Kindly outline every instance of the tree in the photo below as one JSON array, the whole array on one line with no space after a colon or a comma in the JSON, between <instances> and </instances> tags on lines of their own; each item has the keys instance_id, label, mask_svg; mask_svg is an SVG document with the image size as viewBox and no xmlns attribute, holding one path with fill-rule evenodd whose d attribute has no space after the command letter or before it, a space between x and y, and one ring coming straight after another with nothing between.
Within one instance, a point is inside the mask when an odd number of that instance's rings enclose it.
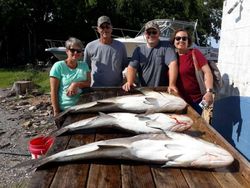
<instances>
[{"instance_id":1,"label":"tree","mask_svg":"<svg viewBox=\"0 0 250 188\"><path fill-rule=\"evenodd\" d=\"M65 40L70 36L74 36L84 41L88 42L96 38L95 34L91 26L95 26L98 17L102 15L107 15L111 17L113 25L117 27L139 30L147 21L159 18L164 18L189 21L194 21L199 18L198 31L202 44L206 44L206 37L212 36L219 40L219 31L221 20L223 0L157 0L159 1L145 0L141 1L135 0L78 0L71 1L65 0L0 0L0 66L4 64L23 64L35 62L38 59L44 59L45 55L44 52L45 44L44 39L48 38Z\"/></svg>"}]
</instances>

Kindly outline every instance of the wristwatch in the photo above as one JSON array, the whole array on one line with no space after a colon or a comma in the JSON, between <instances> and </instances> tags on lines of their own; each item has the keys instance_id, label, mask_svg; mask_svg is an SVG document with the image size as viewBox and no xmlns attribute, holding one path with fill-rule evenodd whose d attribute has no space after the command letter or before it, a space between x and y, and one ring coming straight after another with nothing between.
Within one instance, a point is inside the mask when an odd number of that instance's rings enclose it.
<instances>
[{"instance_id":1,"label":"wristwatch","mask_svg":"<svg viewBox=\"0 0 250 188\"><path fill-rule=\"evenodd\" d=\"M213 89L209 88L205 90L207 91L205 92L208 92L213 93Z\"/></svg>"}]
</instances>

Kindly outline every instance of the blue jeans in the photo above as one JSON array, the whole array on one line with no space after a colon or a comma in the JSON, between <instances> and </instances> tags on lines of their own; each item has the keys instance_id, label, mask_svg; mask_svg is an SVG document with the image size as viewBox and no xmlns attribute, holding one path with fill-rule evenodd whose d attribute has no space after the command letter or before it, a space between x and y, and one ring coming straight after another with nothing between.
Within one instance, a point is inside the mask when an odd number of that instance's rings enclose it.
<instances>
[{"instance_id":1,"label":"blue jeans","mask_svg":"<svg viewBox=\"0 0 250 188\"><path fill-rule=\"evenodd\" d=\"M201 101L197 102L193 102L193 104L191 104L191 105L195 111L201 115L203 110L199 105L199 104Z\"/></svg>"}]
</instances>

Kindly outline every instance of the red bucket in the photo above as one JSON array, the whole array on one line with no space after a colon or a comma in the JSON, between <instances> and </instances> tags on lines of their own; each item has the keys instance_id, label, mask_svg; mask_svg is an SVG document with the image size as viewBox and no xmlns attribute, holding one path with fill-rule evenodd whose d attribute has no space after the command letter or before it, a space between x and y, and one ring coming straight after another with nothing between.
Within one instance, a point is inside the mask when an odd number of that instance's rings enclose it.
<instances>
[{"instance_id":1,"label":"red bucket","mask_svg":"<svg viewBox=\"0 0 250 188\"><path fill-rule=\"evenodd\" d=\"M46 154L48 150L52 145L54 141L54 138L50 137L41 136L39 137L34 138L29 141L29 150L32 156L32 159L36 159Z\"/></svg>"}]
</instances>

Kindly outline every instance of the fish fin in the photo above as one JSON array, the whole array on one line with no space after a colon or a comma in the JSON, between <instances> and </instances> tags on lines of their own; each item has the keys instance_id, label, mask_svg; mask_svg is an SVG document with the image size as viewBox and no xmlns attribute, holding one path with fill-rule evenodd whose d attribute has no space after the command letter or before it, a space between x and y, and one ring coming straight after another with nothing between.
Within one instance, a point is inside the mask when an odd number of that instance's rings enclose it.
<instances>
[{"instance_id":1,"label":"fish fin","mask_svg":"<svg viewBox=\"0 0 250 188\"><path fill-rule=\"evenodd\" d=\"M173 161L169 161L167 162L163 165L161 166L162 168L169 167L180 167L184 166L179 163L177 163Z\"/></svg>"},{"instance_id":2,"label":"fish fin","mask_svg":"<svg viewBox=\"0 0 250 188\"><path fill-rule=\"evenodd\" d=\"M151 120L146 122L146 126L152 128L157 129L163 132L166 131L160 127L161 125L162 124L155 122L157 121Z\"/></svg>"},{"instance_id":3,"label":"fish fin","mask_svg":"<svg viewBox=\"0 0 250 188\"><path fill-rule=\"evenodd\" d=\"M15 166L8 169L9 170L13 169L14 168L21 168L25 167L27 168L27 172L29 172L47 163L51 161L52 160L48 157L43 157L45 158L34 159L30 159L32 160L25 161L16 165Z\"/></svg>"},{"instance_id":4,"label":"fish fin","mask_svg":"<svg viewBox=\"0 0 250 188\"><path fill-rule=\"evenodd\" d=\"M152 121L148 122L146 124L147 127L158 129L161 131L163 132L161 133L163 133L169 138L171 138L167 135L167 131L168 132L170 131L165 130L158 126L154 126L154 125L158 125L156 122Z\"/></svg>"},{"instance_id":5,"label":"fish fin","mask_svg":"<svg viewBox=\"0 0 250 188\"><path fill-rule=\"evenodd\" d=\"M148 88L143 87L137 88L134 89L140 92L145 95L146 95L151 92L152 92L152 90Z\"/></svg>"},{"instance_id":6,"label":"fish fin","mask_svg":"<svg viewBox=\"0 0 250 188\"><path fill-rule=\"evenodd\" d=\"M145 100L143 103L151 105L158 105L157 99L155 98L149 97L145 97L146 102Z\"/></svg>"},{"instance_id":7,"label":"fish fin","mask_svg":"<svg viewBox=\"0 0 250 188\"><path fill-rule=\"evenodd\" d=\"M115 117L109 114L104 113L102 112L98 112L100 117L106 117L111 118L109 117L114 118L115 118Z\"/></svg>"},{"instance_id":8,"label":"fish fin","mask_svg":"<svg viewBox=\"0 0 250 188\"><path fill-rule=\"evenodd\" d=\"M69 108L64 111L60 113L56 116L54 118L55 121L59 120L64 116L72 111L72 110L73 109Z\"/></svg>"},{"instance_id":9,"label":"fish fin","mask_svg":"<svg viewBox=\"0 0 250 188\"><path fill-rule=\"evenodd\" d=\"M152 114L157 112L157 110L155 109L149 109L145 112L145 116L146 115Z\"/></svg>"},{"instance_id":10,"label":"fish fin","mask_svg":"<svg viewBox=\"0 0 250 188\"><path fill-rule=\"evenodd\" d=\"M97 101L97 104L95 105L104 105L102 104L106 105L110 104L114 104L114 102L104 101Z\"/></svg>"},{"instance_id":11,"label":"fish fin","mask_svg":"<svg viewBox=\"0 0 250 188\"><path fill-rule=\"evenodd\" d=\"M146 120L144 121L148 120L152 120L144 114L138 114L134 116L136 117L140 120Z\"/></svg>"},{"instance_id":12,"label":"fish fin","mask_svg":"<svg viewBox=\"0 0 250 188\"><path fill-rule=\"evenodd\" d=\"M173 161L182 156L182 154L178 154L170 156L165 156L167 157L169 161Z\"/></svg>"},{"instance_id":13,"label":"fish fin","mask_svg":"<svg viewBox=\"0 0 250 188\"><path fill-rule=\"evenodd\" d=\"M118 145L106 144L99 144L97 145L100 149L104 149L115 148L126 148L126 147L122 145Z\"/></svg>"},{"instance_id":14,"label":"fish fin","mask_svg":"<svg viewBox=\"0 0 250 188\"><path fill-rule=\"evenodd\" d=\"M69 131L71 129L64 127L63 127L59 129L54 131L50 134L50 136L55 137L59 136Z\"/></svg>"}]
</instances>

